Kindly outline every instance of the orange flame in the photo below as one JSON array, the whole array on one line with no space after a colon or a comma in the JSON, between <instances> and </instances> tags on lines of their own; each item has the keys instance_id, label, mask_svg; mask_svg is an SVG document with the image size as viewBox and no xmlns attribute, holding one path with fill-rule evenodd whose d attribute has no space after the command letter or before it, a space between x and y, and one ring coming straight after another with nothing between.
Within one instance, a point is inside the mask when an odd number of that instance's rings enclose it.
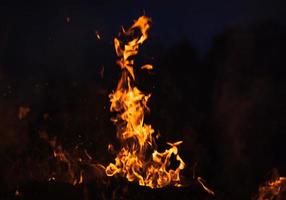
<instances>
[{"instance_id":1,"label":"orange flame","mask_svg":"<svg viewBox=\"0 0 286 200\"><path fill-rule=\"evenodd\" d=\"M177 186L181 186L180 181L180 172L185 168L185 164L178 153L178 146L182 141L174 143L168 143L171 147L161 153L157 151L154 136L154 129L149 125L144 123L144 113L149 110L147 103L151 95L146 95L134 86L135 75L133 70L134 62L133 57L138 54L139 47L148 37L148 32L150 28L151 19L145 16L140 16L127 31L122 30L124 35L129 36L133 36L136 29L140 31L140 37L135 37L124 45L118 38L114 38L115 50L119 59L116 63L121 67L122 71L121 77L118 83L116 90L109 95L111 105L110 110L119 114L112 120L117 127L117 134L122 146L115 159L115 163L110 163L106 168L106 175L111 176L118 174L127 178L128 181L137 181L139 185L146 186L153 188L160 188L170 184ZM173 155L179 163L176 169L170 169L170 158ZM152 69L152 65L147 64L141 68Z\"/></svg>"},{"instance_id":2,"label":"orange flame","mask_svg":"<svg viewBox=\"0 0 286 200\"><path fill-rule=\"evenodd\" d=\"M263 200L270 199L268 200L277 199L275 198L280 199L280 194L281 196L283 192L285 196L286 186L286 177L277 177L273 180L270 180L268 181L263 185L259 187L259 193L257 199L258 200Z\"/></svg>"},{"instance_id":3,"label":"orange flame","mask_svg":"<svg viewBox=\"0 0 286 200\"><path fill-rule=\"evenodd\" d=\"M145 64L147 65L143 65L141 68L141 69L152 70L153 68L153 66L149 64Z\"/></svg>"}]
</instances>

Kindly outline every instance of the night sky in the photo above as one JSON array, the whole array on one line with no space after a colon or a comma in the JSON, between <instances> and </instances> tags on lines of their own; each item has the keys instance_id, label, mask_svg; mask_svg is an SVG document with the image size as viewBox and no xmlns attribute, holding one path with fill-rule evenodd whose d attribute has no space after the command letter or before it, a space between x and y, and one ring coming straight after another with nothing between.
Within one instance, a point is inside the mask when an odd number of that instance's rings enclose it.
<instances>
[{"instance_id":1,"label":"night sky","mask_svg":"<svg viewBox=\"0 0 286 200\"><path fill-rule=\"evenodd\" d=\"M0 40L0 48L3 59L3 70L15 75L24 76L29 73L26 69L32 70L36 77L47 76L40 69L46 69L51 72L58 67L65 70L72 76L77 76L79 67L85 65L109 66L110 55L114 56L113 47L113 39L117 34L121 26L128 27L132 21L144 13L153 19L150 37L150 44L162 50L155 52L150 51L150 57L157 58L158 54L181 42L189 42L192 47L196 49L196 53L201 57L205 57L214 43L214 37L233 27L242 28L257 23L271 21L284 24L286 18L281 1L252 0L230 1L175 1L113 1L81 1L77 4L70 5L52 4L32 4L12 5L3 3L0 7L0 21L1 25ZM96 30L103 36L100 42L96 41ZM100 57L93 63L85 57L89 57ZM21 67L20 59L25 66L25 59L27 64L26 68ZM32 68L39 64L42 68L36 67Z\"/></svg>"},{"instance_id":2,"label":"night sky","mask_svg":"<svg viewBox=\"0 0 286 200\"><path fill-rule=\"evenodd\" d=\"M146 1L141 2L131 1L124 1L117 6L109 10L107 3L106 6L106 13L108 13L112 10L120 21L127 21L122 18L128 19L143 10L154 19L154 31L159 35L158 38L168 41L168 39L174 42L184 38L188 39L204 53L208 50L211 45L211 39L214 35L222 32L225 28L238 25L245 25L253 23L257 21L266 20L276 20L285 22L285 10L281 3L282 2L261 0L246 0L236 1L232 0L228 1L223 0L213 1L208 0L196 1L189 0L191 1ZM111 18L112 22L115 18Z\"/></svg>"},{"instance_id":3,"label":"night sky","mask_svg":"<svg viewBox=\"0 0 286 200\"><path fill-rule=\"evenodd\" d=\"M2 31L6 31L12 26L26 17L32 18L34 29L38 26L46 27L46 31L51 37L58 34L62 31L66 31L70 27L59 26L66 16L71 18L70 25L74 28L83 28L87 31L98 30L102 33L106 40L112 41L113 36L118 32L118 28L122 25L127 26L129 21L133 20L144 13L153 19L153 24L152 33L154 37L167 45L185 39L190 40L193 45L199 48L200 54L206 54L211 45L212 37L221 32L226 28L239 25L246 25L265 20L273 20L281 22L285 22L285 11L282 0L269 1L265 0L242 0L238 1L230 0L229 1L223 0L214 1L210 0L192 1L125 1L116 1L112 0L102 1L83 1L76 5L57 5L53 6L49 5L31 5L27 4L20 6L1 6L1 19ZM67 31L67 34L80 34L75 32L71 33ZM52 27L48 28L50 23Z\"/></svg>"}]
</instances>

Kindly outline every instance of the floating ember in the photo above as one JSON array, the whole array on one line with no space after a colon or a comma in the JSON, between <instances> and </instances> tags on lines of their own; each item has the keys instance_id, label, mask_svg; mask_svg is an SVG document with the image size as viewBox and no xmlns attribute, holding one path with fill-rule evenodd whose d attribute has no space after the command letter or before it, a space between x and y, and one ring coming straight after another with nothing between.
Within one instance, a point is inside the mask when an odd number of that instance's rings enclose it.
<instances>
[{"instance_id":1,"label":"floating ember","mask_svg":"<svg viewBox=\"0 0 286 200\"><path fill-rule=\"evenodd\" d=\"M117 116L112 119L117 128L117 136L121 143L121 147L115 159L115 163L110 163L106 168L106 174L109 176L119 175L127 178L128 181L134 181L143 186L147 186L153 188L160 188L169 185L181 186L180 173L185 167L185 163L178 154L178 146L183 142L167 143L171 147L163 152L157 152L156 147L154 129L148 124L144 123L144 113L149 110L147 104L151 95L142 93L135 85L134 62L134 56L138 54L139 48L148 37L148 32L150 28L151 19L145 16L140 16L128 30L123 29L122 34L127 37L132 38L129 42L124 43L117 38L114 39L116 53L119 58L117 63L121 68L122 72L121 77L118 83L116 90L109 95L111 104L110 109L113 112L118 112ZM170 169L170 160L173 155L178 162L178 166L174 169ZM143 65L142 69L149 70L153 68L151 64ZM140 36L136 37L134 33L137 28L140 32Z\"/></svg>"}]
</instances>

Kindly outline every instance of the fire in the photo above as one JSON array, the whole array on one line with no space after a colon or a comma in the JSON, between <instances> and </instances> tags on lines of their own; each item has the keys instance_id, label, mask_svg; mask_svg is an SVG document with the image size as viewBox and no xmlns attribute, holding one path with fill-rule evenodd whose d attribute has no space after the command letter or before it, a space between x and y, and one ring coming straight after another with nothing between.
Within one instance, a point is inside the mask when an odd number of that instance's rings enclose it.
<instances>
[{"instance_id":1,"label":"fire","mask_svg":"<svg viewBox=\"0 0 286 200\"><path fill-rule=\"evenodd\" d=\"M128 30L122 30L123 35L134 38L129 41L124 43L117 38L114 39L115 49L116 53L119 58L117 64L121 67L122 73L116 89L109 96L111 104L110 109L111 112L118 112L117 116L111 119L117 128L117 136L121 143L121 148L118 153L114 163L110 163L105 169L107 176L112 176L116 174L126 177L128 181L134 181L143 186L147 186L153 188L160 188L169 185L181 186L180 173L185 167L185 163L178 154L178 146L183 142L166 143L171 147L163 152L156 151L155 132L151 125L144 123L144 113L149 110L147 104L151 95L142 93L135 85L134 62L134 56L138 54L139 48L148 37L148 32L150 28L151 19L145 16L140 16ZM178 162L178 166L174 169L170 169L170 160L173 155ZM141 67L141 69L153 69L152 65L148 64ZM140 32L140 36L136 37L134 33L137 28Z\"/></svg>"},{"instance_id":2,"label":"fire","mask_svg":"<svg viewBox=\"0 0 286 200\"><path fill-rule=\"evenodd\" d=\"M275 179L267 181L265 184L259 187L259 191L258 195L257 200L263 200L270 199L268 200L284 198L282 197L283 193L282 195L283 192L285 196L286 188L286 177L276 177Z\"/></svg>"},{"instance_id":3,"label":"fire","mask_svg":"<svg viewBox=\"0 0 286 200\"><path fill-rule=\"evenodd\" d=\"M57 181L69 183L73 185L78 185L83 184L86 180L89 170L93 171L95 176L99 177L106 176L101 164L97 163L88 153L86 149L79 144L66 149L60 143L56 137L50 137L46 131L42 131L38 134L44 141L48 143L51 148L53 152L52 156L48 158L52 167L48 169L45 173L48 181Z\"/></svg>"}]
</instances>

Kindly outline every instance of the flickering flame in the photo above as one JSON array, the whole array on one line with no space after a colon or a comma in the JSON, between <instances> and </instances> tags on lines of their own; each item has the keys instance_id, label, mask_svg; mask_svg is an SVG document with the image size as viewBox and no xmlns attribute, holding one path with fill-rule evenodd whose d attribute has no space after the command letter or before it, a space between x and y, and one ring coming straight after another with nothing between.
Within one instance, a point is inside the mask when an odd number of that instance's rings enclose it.
<instances>
[{"instance_id":1,"label":"flickering flame","mask_svg":"<svg viewBox=\"0 0 286 200\"><path fill-rule=\"evenodd\" d=\"M279 198L284 199L282 196L283 195L282 193L283 191L285 196L286 188L286 177L278 177L274 180L267 181L264 185L263 185L259 187L259 192L257 200L266 200L281 199Z\"/></svg>"},{"instance_id":2,"label":"flickering flame","mask_svg":"<svg viewBox=\"0 0 286 200\"><path fill-rule=\"evenodd\" d=\"M106 175L111 176L118 174L127 178L128 181L134 181L139 183L139 185L146 186L153 188L160 188L171 184L177 186L181 186L180 173L184 168L185 164L178 153L178 146L183 142L167 143L171 147L160 154L156 149L154 129L148 124L144 123L144 113L149 110L147 103L151 95L142 93L134 84L135 77L134 70L134 56L138 54L139 47L148 37L148 32L150 27L151 19L145 16L140 16L128 30L122 30L124 36L134 37L126 43L121 42L118 38L114 38L115 50L119 59L116 63L121 67L122 71L121 77L118 83L116 90L109 95L111 105L110 110L119 114L112 120L117 127L117 136L120 141L122 146L115 159L115 163L110 163L106 168ZM170 169L170 159L172 155L178 162L178 166L174 169ZM143 65L142 69L153 69L152 65ZM138 29L141 35L135 38L134 31Z\"/></svg>"}]
</instances>

